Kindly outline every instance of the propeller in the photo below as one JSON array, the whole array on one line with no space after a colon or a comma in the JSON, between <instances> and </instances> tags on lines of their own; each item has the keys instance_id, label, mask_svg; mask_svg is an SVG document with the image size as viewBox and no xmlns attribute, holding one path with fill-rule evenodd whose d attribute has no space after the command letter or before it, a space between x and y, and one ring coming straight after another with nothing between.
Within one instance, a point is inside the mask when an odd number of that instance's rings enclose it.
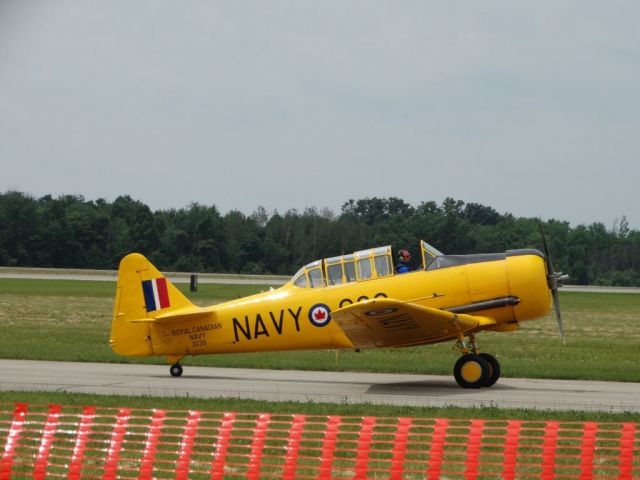
<instances>
[{"instance_id":1,"label":"propeller","mask_svg":"<svg viewBox=\"0 0 640 480\"><path fill-rule=\"evenodd\" d=\"M550 256L547 242L542 223L540 221L539 226L542 238L544 249L545 261L547 269L547 283L552 294L553 304L561 338L564 344L566 344L564 336L563 322L560 307L558 288L564 285L569 278L569 276L560 272L555 272L553 266Z\"/></svg>"}]
</instances>

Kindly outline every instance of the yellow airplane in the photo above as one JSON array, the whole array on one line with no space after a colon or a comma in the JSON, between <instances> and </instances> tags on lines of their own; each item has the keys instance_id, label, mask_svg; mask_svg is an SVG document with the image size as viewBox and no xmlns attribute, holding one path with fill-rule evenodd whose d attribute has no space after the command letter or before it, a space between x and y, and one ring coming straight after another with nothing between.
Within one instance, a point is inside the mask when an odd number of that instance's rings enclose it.
<instances>
[{"instance_id":1,"label":"yellow airplane","mask_svg":"<svg viewBox=\"0 0 640 480\"><path fill-rule=\"evenodd\" d=\"M454 378L465 389L492 386L500 377L500 365L494 356L479 351L475 334L485 330L506 332L516 330L520 322L541 317L549 313L553 299L561 336L563 332L557 290L568 276L554 272L545 243L546 256L538 250L524 249L495 254L445 255L427 243L420 241L421 268L400 275L396 270L390 245L312 262L302 268L283 287L208 307L195 306L141 254L133 253L123 258L120 264L110 341L111 348L117 354L131 356L166 356L172 376L179 377L183 370L179 363L185 356L220 353L322 349L354 349L414 346L453 340L462 355L454 365Z\"/></svg>"}]
</instances>

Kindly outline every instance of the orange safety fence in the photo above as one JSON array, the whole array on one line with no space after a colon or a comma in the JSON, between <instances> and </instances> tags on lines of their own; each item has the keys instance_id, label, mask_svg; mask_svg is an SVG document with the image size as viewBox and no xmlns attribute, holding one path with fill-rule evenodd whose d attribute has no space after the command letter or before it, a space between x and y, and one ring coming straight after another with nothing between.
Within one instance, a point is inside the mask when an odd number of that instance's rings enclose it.
<instances>
[{"instance_id":1,"label":"orange safety fence","mask_svg":"<svg viewBox=\"0 0 640 480\"><path fill-rule=\"evenodd\" d=\"M635 422L615 423L425 418L354 417L293 414L155 410L87 406L33 405L0 403L0 479L28 478L109 479L171 479L274 478L297 479L309 478L380 479L503 479L538 478L545 479L640 478L640 430Z\"/></svg>"}]
</instances>

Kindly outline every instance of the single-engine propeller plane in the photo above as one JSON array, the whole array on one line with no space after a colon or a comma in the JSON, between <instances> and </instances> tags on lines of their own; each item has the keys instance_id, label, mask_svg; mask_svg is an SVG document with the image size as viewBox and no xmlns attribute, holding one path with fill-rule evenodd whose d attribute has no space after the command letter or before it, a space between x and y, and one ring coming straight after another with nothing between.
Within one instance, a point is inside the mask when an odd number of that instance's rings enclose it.
<instances>
[{"instance_id":1,"label":"single-engine propeller plane","mask_svg":"<svg viewBox=\"0 0 640 480\"><path fill-rule=\"evenodd\" d=\"M541 317L549 312L553 301L561 336L563 332L557 290L567 277L553 271L545 240L545 253L531 249L512 250L495 254L445 255L427 243L420 241L421 267L408 273L396 274L391 247L387 246L315 261L303 267L283 287L208 307L196 307L142 255L135 253L125 256L120 263L110 343L114 353L130 356L166 356L172 376L179 377L183 370L179 362L187 355L242 352L320 349L354 349L414 346L447 341L454 341L461 354L453 369L455 381L466 389L492 386L500 377L500 365L494 356L479 351L475 334L484 331L510 332L517 329L520 322Z\"/></svg>"}]
</instances>

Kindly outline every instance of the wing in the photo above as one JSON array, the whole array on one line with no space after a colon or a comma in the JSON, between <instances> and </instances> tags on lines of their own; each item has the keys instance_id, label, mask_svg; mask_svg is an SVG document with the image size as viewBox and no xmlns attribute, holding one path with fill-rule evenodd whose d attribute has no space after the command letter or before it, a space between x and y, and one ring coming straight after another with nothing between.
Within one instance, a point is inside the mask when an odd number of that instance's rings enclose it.
<instances>
[{"instance_id":1,"label":"wing","mask_svg":"<svg viewBox=\"0 0 640 480\"><path fill-rule=\"evenodd\" d=\"M356 348L391 347L417 345L436 342L455 338L460 334L482 325L493 325L497 323L492 318L463 314L459 314L391 299L375 299L354 304L335 311L330 314Z\"/></svg>"}]
</instances>

